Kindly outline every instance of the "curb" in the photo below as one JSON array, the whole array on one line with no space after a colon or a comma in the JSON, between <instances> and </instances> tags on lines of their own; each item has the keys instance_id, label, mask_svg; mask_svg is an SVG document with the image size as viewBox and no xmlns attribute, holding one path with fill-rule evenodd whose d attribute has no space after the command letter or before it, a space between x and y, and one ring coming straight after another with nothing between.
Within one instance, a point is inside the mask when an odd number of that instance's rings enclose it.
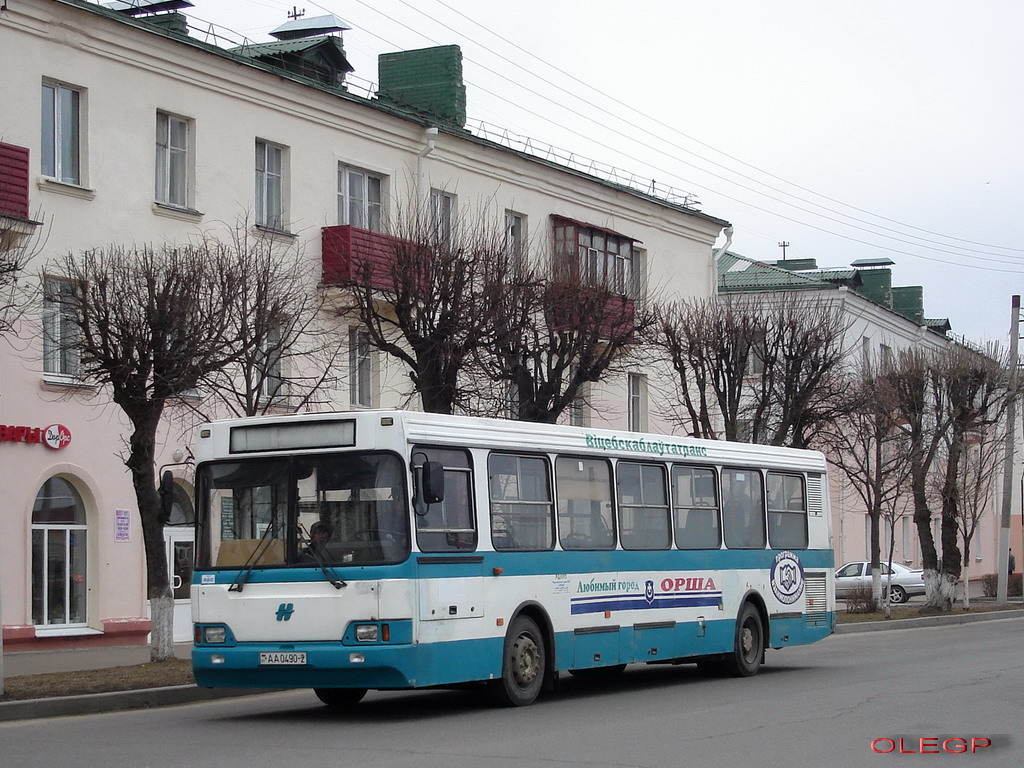
<instances>
[{"instance_id":1,"label":"curb","mask_svg":"<svg viewBox=\"0 0 1024 768\"><path fill-rule=\"evenodd\" d=\"M0 722L8 721L155 708L159 707L275 692L282 689L226 688L202 688L192 685L177 686L37 699L22 700L0 703Z\"/></svg>"},{"instance_id":2,"label":"curb","mask_svg":"<svg viewBox=\"0 0 1024 768\"><path fill-rule=\"evenodd\" d=\"M910 629L946 625L958 625L984 621L1011 619L1024 619L1024 611L1017 610L992 611L983 613L927 616L907 619L869 621L857 623L837 624L834 634L841 634Z\"/></svg>"}]
</instances>

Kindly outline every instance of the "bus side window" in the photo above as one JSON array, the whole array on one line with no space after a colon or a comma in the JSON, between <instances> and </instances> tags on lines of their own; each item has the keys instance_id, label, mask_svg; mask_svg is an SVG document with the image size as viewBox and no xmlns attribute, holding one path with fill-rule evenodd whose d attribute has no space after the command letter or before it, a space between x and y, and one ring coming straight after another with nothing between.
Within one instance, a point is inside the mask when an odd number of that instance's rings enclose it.
<instances>
[{"instance_id":1,"label":"bus side window","mask_svg":"<svg viewBox=\"0 0 1024 768\"><path fill-rule=\"evenodd\" d=\"M489 492L491 512L491 536L494 550L547 551L553 547L553 508L547 459L534 456L503 454L491 454L488 460Z\"/></svg>"},{"instance_id":2,"label":"bus side window","mask_svg":"<svg viewBox=\"0 0 1024 768\"><path fill-rule=\"evenodd\" d=\"M672 540L666 489L666 473L664 465L644 464L619 461L616 466L619 512L620 539L623 549L634 550L669 549Z\"/></svg>"},{"instance_id":3,"label":"bus side window","mask_svg":"<svg viewBox=\"0 0 1024 768\"><path fill-rule=\"evenodd\" d=\"M716 471L712 468L707 468L673 465L672 475L673 506L676 546L680 549L718 549L721 545L721 535Z\"/></svg>"},{"instance_id":4,"label":"bus side window","mask_svg":"<svg viewBox=\"0 0 1024 768\"><path fill-rule=\"evenodd\" d=\"M768 530L770 547L778 549L802 549L807 547L808 540L806 495L802 476L769 472L767 476L768 502Z\"/></svg>"},{"instance_id":5,"label":"bus side window","mask_svg":"<svg viewBox=\"0 0 1024 768\"><path fill-rule=\"evenodd\" d=\"M558 518L559 540L564 549L580 549L589 550L614 549L616 541L612 505L611 473L609 463L604 460L560 456L556 460L556 494L558 506Z\"/></svg>"},{"instance_id":6,"label":"bus side window","mask_svg":"<svg viewBox=\"0 0 1024 768\"><path fill-rule=\"evenodd\" d=\"M473 479L470 458L466 451L415 446L412 455L422 461L440 462L444 468L444 500L428 505L425 515L416 515L416 532L418 547L423 552L472 551L476 550L478 537L472 498Z\"/></svg>"},{"instance_id":7,"label":"bus side window","mask_svg":"<svg viewBox=\"0 0 1024 768\"><path fill-rule=\"evenodd\" d=\"M765 528L764 495L763 479L760 471L749 469L732 469L726 468L721 470L723 524L725 543L728 548L743 549L757 549L764 548L766 543Z\"/></svg>"}]
</instances>

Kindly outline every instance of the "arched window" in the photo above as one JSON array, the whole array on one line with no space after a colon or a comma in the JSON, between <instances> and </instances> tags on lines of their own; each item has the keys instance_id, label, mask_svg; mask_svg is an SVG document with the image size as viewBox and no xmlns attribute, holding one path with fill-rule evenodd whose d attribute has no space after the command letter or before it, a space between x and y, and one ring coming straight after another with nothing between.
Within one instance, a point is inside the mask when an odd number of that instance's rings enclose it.
<instances>
[{"instance_id":1,"label":"arched window","mask_svg":"<svg viewBox=\"0 0 1024 768\"><path fill-rule=\"evenodd\" d=\"M32 517L32 621L37 626L86 624L87 569L87 532L85 507L81 496L69 481L60 477L52 477L45 482L36 496Z\"/></svg>"},{"instance_id":2,"label":"arched window","mask_svg":"<svg viewBox=\"0 0 1024 768\"><path fill-rule=\"evenodd\" d=\"M192 500L188 491L176 482L173 487L172 506L170 517L167 525L174 526L190 525L194 523L194 506Z\"/></svg>"}]
</instances>

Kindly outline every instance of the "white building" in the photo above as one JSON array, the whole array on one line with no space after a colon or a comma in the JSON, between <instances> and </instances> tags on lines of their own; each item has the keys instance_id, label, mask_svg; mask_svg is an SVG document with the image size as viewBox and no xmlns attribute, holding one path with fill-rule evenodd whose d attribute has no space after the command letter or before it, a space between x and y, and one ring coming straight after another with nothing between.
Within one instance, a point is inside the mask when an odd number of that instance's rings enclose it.
<instances>
[{"instance_id":1,"label":"white building","mask_svg":"<svg viewBox=\"0 0 1024 768\"><path fill-rule=\"evenodd\" d=\"M453 47L383 56L381 98L356 97L342 86L348 68L339 34L344 27L327 18L316 30L284 28L280 42L229 50L199 40L179 13L136 13L131 4L167 9L183 3L115 3L120 12L84 0L17 0L0 9L0 46L6 62L0 84L0 228L37 231L39 250L29 269L38 276L54 256L112 245L183 243L244 221L299 244L314 284L377 236L374 232L404 201L428 199L444 215L488 206L508 223L510 235L551 243L556 225L565 227L601 261L626 260L623 269L676 297L713 296L717 280L711 247L726 222L683 205L488 141L463 129L459 51ZM144 555L134 493L120 455L127 422L103 392L80 381L75 356L60 353L59 339L70 327L41 292L11 333L0 339L0 477L4 501L0 561L4 641L8 650L144 642L148 629ZM354 349L346 379L361 383L332 392L333 408L400 405L407 394L404 373ZM624 429L651 428L645 399L647 370L636 370L592 392L593 422ZM165 537L179 604L175 635L186 640L190 632L187 597L192 546L189 528L169 526ZM161 432L161 465L180 462L192 440L190 419L168 418ZM191 485L187 467L177 466L177 523L189 520ZM431 67L443 73L439 93L423 85ZM337 328L358 347L359 328ZM58 276L49 275L46 289L60 291Z\"/></svg>"},{"instance_id":2,"label":"white building","mask_svg":"<svg viewBox=\"0 0 1024 768\"><path fill-rule=\"evenodd\" d=\"M891 260L858 260L849 268L818 269L814 258L763 263L727 251L719 259L719 295L741 294L779 296L782 292L835 303L849 322L845 345L850 355L876 361L883 360L904 349L940 350L956 343L949 335L951 327L948 319L929 319L924 316L923 289L919 286L892 286ZM834 547L837 566L845 562L870 559L869 520L862 502L842 472L834 469L831 474ZM982 515L971 542L970 574L972 578L996 571L998 565L997 548L1001 510L1002 480L997 478L991 505ZM909 512L895 522L893 560L915 568L923 566L916 527ZM1011 525L1011 546L1019 553L1021 544L1021 521L1016 515ZM882 521L882 554L887 555L890 542L888 526ZM932 524L935 542L939 546L939 519L937 512ZM1014 498L1013 509L1020 509L1020 498Z\"/></svg>"}]
</instances>

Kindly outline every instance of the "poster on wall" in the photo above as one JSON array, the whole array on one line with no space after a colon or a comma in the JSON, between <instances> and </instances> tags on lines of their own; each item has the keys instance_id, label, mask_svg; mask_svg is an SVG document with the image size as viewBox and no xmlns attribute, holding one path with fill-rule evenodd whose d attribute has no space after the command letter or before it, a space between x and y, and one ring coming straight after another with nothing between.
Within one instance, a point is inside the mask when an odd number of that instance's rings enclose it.
<instances>
[{"instance_id":1,"label":"poster on wall","mask_svg":"<svg viewBox=\"0 0 1024 768\"><path fill-rule=\"evenodd\" d=\"M115 541L130 541L130 535L131 525L130 527L131 514L130 510L118 509L115 512Z\"/></svg>"}]
</instances>

